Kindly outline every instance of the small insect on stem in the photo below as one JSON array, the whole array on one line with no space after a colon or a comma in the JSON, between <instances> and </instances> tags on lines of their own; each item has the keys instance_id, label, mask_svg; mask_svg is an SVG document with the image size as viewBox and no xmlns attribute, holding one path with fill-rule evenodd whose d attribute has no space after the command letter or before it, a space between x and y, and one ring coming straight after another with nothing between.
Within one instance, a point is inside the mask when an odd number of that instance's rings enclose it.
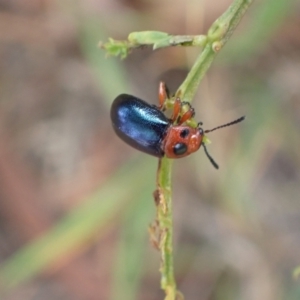
<instances>
[{"instance_id":1,"label":"small insect on stem","mask_svg":"<svg viewBox=\"0 0 300 300\"><path fill-rule=\"evenodd\" d=\"M198 126L194 127L188 125L189 121L193 120L195 114L194 109L189 103L183 102L178 96L174 101L172 117L168 118L164 113L165 107L165 103L170 96L165 83L160 83L159 88L159 106L154 106L134 96L126 94L119 95L113 102L111 109L111 118L114 130L119 137L125 142L136 149L159 158L165 156L172 159L184 157L196 152L202 144L206 155L214 167L218 170L218 165L208 153L205 143L205 134L224 127L230 126L243 121L246 117L242 117L229 123L204 131L201 127L203 123L198 122Z\"/></svg>"}]
</instances>

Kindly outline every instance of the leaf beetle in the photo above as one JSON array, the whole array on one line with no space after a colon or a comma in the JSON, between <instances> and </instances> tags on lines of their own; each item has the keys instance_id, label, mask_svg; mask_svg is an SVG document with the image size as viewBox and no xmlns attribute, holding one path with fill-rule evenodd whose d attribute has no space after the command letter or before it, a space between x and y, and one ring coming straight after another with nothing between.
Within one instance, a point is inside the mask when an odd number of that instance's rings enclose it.
<instances>
[{"instance_id":1,"label":"leaf beetle","mask_svg":"<svg viewBox=\"0 0 300 300\"><path fill-rule=\"evenodd\" d=\"M116 97L112 104L110 114L113 127L117 135L125 142L136 149L159 158L165 156L172 159L185 157L197 151L202 145L207 156L214 167L218 169L218 165L209 154L203 140L206 133L241 122L246 118L244 116L229 123L205 131L200 127L203 123L199 123L194 129L186 123L194 117L194 110L189 103L181 101L179 97L176 98L173 105L173 112L170 119L164 113L166 100L169 99L169 94L165 84L162 81L159 86L159 106L152 105L134 96L126 94L122 94ZM183 106L188 106L188 109L183 110Z\"/></svg>"}]
</instances>

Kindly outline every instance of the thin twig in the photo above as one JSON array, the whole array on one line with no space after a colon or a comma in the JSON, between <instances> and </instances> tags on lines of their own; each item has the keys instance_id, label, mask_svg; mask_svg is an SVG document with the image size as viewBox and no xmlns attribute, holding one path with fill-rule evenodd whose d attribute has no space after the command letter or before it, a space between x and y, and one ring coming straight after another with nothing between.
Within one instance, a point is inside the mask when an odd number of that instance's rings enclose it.
<instances>
[{"instance_id":1,"label":"thin twig","mask_svg":"<svg viewBox=\"0 0 300 300\"><path fill-rule=\"evenodd\" d=\"M183 299L183 295L178 292L174 278L173 251L172 238L173 240L172 215L172 200L171 195L172 191L171 182L172 160L164 158L159 161L157 176L157 189L155 195L155 199L157 206L157 231L159 239L158 244L161 254L161 287L165 292L165 300ZM209 30L206 41L207 43L184 81L177 91L175 97L180 96L181 100L191 102L204 75L207 71L218 52L223 48L249 6L254 0L235 0L232 4L222 16L215 21Z\"/></svg>"}]
</instances>

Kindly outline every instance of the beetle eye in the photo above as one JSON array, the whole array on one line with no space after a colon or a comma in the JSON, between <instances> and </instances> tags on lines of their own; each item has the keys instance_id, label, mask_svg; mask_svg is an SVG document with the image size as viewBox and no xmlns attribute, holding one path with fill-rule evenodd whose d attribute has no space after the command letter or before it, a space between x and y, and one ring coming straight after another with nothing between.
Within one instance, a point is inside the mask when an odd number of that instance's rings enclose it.
<instances>
[{"instance_id":1,"label":"beetle eye","mask_svg":"<svg viewBox=\"0 0 300 300\"><path fill-rule=\"evenodd\" d=\"M183 129L180 133L180 137L182 138L186 138L189 134L190 133L189 129Z\"/></svg>"},{"instance_id":2,"label":"beetle eye","mask_svg":"<svg viewBox=\"0 0 300 300\"><path fill-rule=\"evenodd\" d=\"M182 155L186 153L187 149L187 145L183 143L178 143L173 147L173 151L175 155Z\"/></svg>"}]
</instances>

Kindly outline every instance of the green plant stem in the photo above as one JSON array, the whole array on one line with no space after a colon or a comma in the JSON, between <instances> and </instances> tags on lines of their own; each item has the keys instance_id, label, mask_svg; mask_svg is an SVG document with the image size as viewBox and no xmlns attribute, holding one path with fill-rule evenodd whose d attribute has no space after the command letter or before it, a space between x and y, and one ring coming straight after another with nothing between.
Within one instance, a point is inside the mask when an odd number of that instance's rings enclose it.
<instances>
[{"instance_id":1,"label":"green plant stem","mask_svg":"<svg viewBox=\"0 0 300 300\"><path fill-rule=\"evenodd\" d=\"M171 173L173 161L166 158L159 159L159 165L157 175L157 189L155 193L155 200L157 207L157 221L159 228L159 237L158 246L161 253L161 266L160 270L162 275L161 278L161 288L165 290L166 296L165 300L169 300L175 299L176 293L176 285L174 277L173 256L173 249L172 245L173 237L172 206L171 187Z\"/></svg>"},{"instance_id":2,"label":"green plant stem","mask_svg":"<svg viewBox=\"0 0 300 300\"><path fill-rule=\"evenodd\" d=\"M198 87L200 83L206 72L210 66L216 54L212 49L211 44L207 44L201 53L198 57L195 63L184 81L181 85L175 95L180 97L182 101L192 102Z\"/></svg>"},{"instance_id":3,"label":"green plant stem","mask_svg":"<svg viewBox=\"0 0 300 300\"><path fill-rule=\"evenodd\" d=\"M172 242L173 238L172 213L172 200L171 195L172 193L171 180L172 160L165 158L159 160L159 164L157 174L157 189L155 193L155 199L157 207L157 224L158 246L161 253L161 287L165 292L165 300L183 299L183 296L177 291L176 284L174 277L173 252L173 246ZM223 15L214 22L208 32L206 45L201 53L184 81L177 91L175 96L180 96L182 101L186 101L191 102L194 97L201 80L217 54L222 48L228 40L231 35L249 6L254 0L235 0Z\"/></svg>"},{"instance_id":4,"label":"green plant stem","mask_svg":"<svg viewBox=\"0 0 300 300\"><path fill-rule=\"evenodd\" d=\"M208 31L207 37L207 43L203 50L198 57L195 63L184 81L176 92L176 96L180 96L183 101L191 102L195 95L198 87L202 79L209 68L212 62L218 53L224 46L232 34L234 30L240 21L247 9L254 0L235 0L232 4L212 25Z\"/></svg>"}]
</instances>

